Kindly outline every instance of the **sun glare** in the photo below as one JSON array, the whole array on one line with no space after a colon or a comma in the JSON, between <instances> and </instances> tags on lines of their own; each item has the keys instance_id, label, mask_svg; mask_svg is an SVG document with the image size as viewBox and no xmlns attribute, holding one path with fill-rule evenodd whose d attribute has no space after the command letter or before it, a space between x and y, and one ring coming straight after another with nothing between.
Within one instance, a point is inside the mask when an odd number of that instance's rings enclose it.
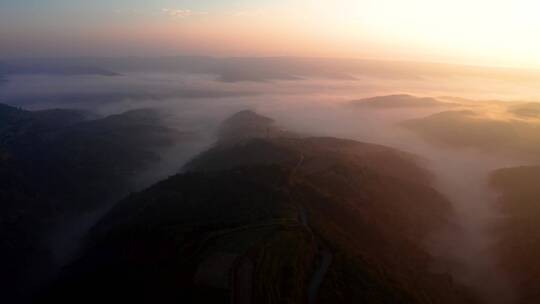
<instances>
[{"instance_id":1,"label":"sun glare","mask_svg":"<svg viewBox=\"0 0 540 304\"><path fill-rule=\"evenodd\" d=\"M496 1L480 0L461 0L449 1L415 0L404 1L388 0L369 0L365 1L345 0L331 1L319 0L310 5L320 15L324 15L325 26L332 26L336 30L335 34L346 37L351 42L366 45L366 41L377 44L394 45L402 54L404 50L414 53L418 51L445 58L497 65L540 65L540 29L540 19L537 15L540 10L540 2L531 0L500 0Z\"/></svg>"}]
</instances>

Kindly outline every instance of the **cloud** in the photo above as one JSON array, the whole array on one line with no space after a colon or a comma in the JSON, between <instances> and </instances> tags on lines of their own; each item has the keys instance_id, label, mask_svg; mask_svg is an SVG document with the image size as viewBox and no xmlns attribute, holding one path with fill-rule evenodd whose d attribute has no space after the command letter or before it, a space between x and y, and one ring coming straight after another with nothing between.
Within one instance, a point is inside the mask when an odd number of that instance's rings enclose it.
<instances>
[{"instance_id":1,"label":"cloud","mask_svg":"<svg viewBox=\"0 0 540 304\"><path fill-rule=\"evenodd\" d=\"M240 11L233 13L233 16L238 17L258 17L263 15L266 13L262 10L256 10L254 11Z\"/></svg>"},{"instance_id":2,"label":"cloud","mask_svg":"<svg viewBox=\"0 0 540 304\"><path fill-rule=\"evenodd\" d=\"M197 12L187 9L172 9L164 8L161 12L169 16L181 18L186 18L194 16L206 15L209 13L205 12Z\"/></svg>"}]
</instances>

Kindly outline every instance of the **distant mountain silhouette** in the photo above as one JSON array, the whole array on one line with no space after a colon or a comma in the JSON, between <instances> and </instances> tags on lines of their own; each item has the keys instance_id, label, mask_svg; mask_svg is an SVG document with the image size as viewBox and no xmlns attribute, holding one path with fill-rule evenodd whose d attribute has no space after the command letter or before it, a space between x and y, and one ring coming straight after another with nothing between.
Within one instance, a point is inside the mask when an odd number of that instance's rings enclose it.
<instances>
[{"instance_id":1,"label":"distant mountain silhouette","mask_svg":"<svg viewBox=\"0 0 540 304\"><path fill-rule=\"evenodd\" d=\"M256 92L225 90L201 89L192 89L184 88L168 90L160 89L160 91L147 91L144 89L135 89L131 88L127 91L113 92L66 92L40 93L38 98L34 92L27 94L20 94L13 96L6 94L6 98L10 103L24 106L31 105L56 104L64 104L72 106L83 106L107 104L126 100L141 101L173 99L171 98L194 99L215 98L215 99L235 97L240 97L255 96L261 93ZM0 93L0 99L4 96Z\"/></svg>"},{"instance_id":2,"label":"distant mountain silhouette","mask_svg":"<svg viewBox=\"0 0 540 304\"><path fill-rule=\"evenodd\" d=\"M492 153L509 154L522 158L538 160L540 155L540 122L524 121L506 117L498 118L482 112L471 110L462 110L458 111L448 111L439 113L423 118L406 121L400 125L413 131L434 144L457 148L475 148Z\"/></svg>"},{"instance_id":3,"label":"distant mountain silhouette","mask_svg":"<svg viewBox=\"0 0 540 304\"><path fill-rule=\"evenodd\" d=\"M380 96L351 101L350 104L357 107L379 108L383 109L388 108L421 108L444 107L452 107L458 105L456 104L440 101L434 98L428 97L418 97L402 94L404 95L396 95Z\"/></svg>"},{"instance_id":4,"label":"distant mountain silhouette","mask_svg":"<svg viewBox=\"0 0 540 304\"><path fill-rule=\"evenodd\" d=\"M102 57L94 58L90 57L80 58L26 58L6 60L0 66L0 77L2 69L34 74L97 75L109 76L118 73L126 74L132 72L188 73L195 74L215 75L217 80L224 82L252 82L289 81L318 78L349 81L367 77L394 80L414 80L469 77L507 81L511 79L518 79L526 81L538 81L540 75L538 71L523 69L473 67L448 64L350 59L285 57L241 57L225 58L202 56L178 56L174 57Z\"/></svg>"},{"instance_id":5,"label":"distant mountain silhouette","mask_svg":"<svg viewBox=\"0 0 540 304\"><path fill-rule=\"evenodd\" d=\"M435 63L366 60L354 59L283 57L241 57L225 58L202 56L178 56L176 57L151 57L67 58L23 59L6 61L6 63L13 64L38 66L42 65L68 67L102 67L119 73L142 72L187 73L216 75L217 79L224 82L249 82L284 81L311 78L322 78L340 80L355 80L361 77L371 77L394 80L421 80L427 78L436 79L452 77L470 77L500 80L518 79L526 81L538 81L539 75L538 71L524 69L494 68L477 67Z\"/></svg>"},{"instance_id":6,"label":"distant mountain silhouette","mask_svg":"<svg viewBox=\"0 0 540 304\"><path fill-rule=\"evenodd\" d=\"M119 74L103 68L84 65L73 65L61 62L52 62L45 60L40 61L38 60L31 60L27 61L19 60L15 62L0 62L0 76L20 75L31 74L62 75L88 75L111 76L118 76Z\"/></svg>"},{"instance_id":7,"label":"distant mountain silhouette","mask_svg":"<svg viewBox=\"0 0 540 304\"><path fill-rule=\"evenodd\" d=\"M538 102L531 102L529 103L519 104L510 108L510 112L518 116L526 118L535 118L540 119L540 103Z\"/></svg>"}]
</instances>

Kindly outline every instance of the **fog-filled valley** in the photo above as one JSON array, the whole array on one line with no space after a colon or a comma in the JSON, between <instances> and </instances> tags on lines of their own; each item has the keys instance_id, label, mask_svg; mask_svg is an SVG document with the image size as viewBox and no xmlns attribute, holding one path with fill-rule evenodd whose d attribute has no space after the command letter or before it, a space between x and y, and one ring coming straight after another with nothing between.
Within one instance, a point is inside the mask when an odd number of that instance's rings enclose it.
<instances>
[{"instance_id":1,"label":"fog-filled valley","mask_svg":"<svg viewBox=\"0 0 540 304\"><path fill-rule=\"evenodd\" d=\"M92 58L0 60L0 265L1 301L8 303L94 303L103 299L147 303L468 303L523 304L540 302L539 226L540 220L540 96L539 71L406 62L333 59L172 57L168 58Z\"/></svg>"}]
</instances>

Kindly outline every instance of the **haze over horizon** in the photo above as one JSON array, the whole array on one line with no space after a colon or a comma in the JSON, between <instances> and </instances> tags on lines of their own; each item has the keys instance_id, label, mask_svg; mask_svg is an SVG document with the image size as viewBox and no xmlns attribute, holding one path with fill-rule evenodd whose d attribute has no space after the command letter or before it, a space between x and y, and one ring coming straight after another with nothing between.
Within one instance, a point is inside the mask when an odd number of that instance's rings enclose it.
<instances>
[{"instance_id":1,"label":"haze over horizon","mask_svg":"<svg viewBox=\"0 0 540 304\"><path fill-rule=\"evenodd\" d=\"M523 304L540 303L540 107L540 3L530 0L185 0L0 0L0 299L0 303L112 303L275 304Z\"/></svg>"},{"instance_id":2,"label":"haze over horizon","mask_svg":"<svg viewBox=\"0 0 540 304\"><path fill-rule=\"evenodd\" d=\"M473 65L536 68L540 66L540 44L536 38L540 23L535 15L540 5L532 0L466 1L439 1L415 0L406 2L393 0L282 1L205 0L109 1L14 1L2 0L0 4L0 57L125 56L170 56L195 54L219 57L269 57L280 56L373 59L449 63Z\"/></svg>"}]
</instances>

